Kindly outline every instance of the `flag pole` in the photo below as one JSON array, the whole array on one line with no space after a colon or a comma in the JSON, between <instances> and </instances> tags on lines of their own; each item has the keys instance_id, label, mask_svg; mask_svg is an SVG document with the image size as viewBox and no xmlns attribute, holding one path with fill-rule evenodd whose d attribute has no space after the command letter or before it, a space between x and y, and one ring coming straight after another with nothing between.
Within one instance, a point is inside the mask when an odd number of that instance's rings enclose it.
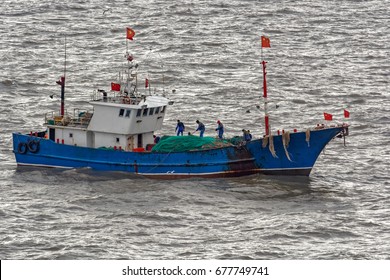
<instances>
[{"instance_id":1,"label":"flag pole","mask_svg":"<svg viewBox=\"0 0 390 280\"><path fill-rule=\"evenodd\" d=\"M63 118L65 114L65 85L66 67L66 36L65 34L64 51L64 73L62 77L60 77L60 80L56 82L57 84L61 86L61 97L60 114Z\"/></svg>"},{"instance_id":2,"label":"flag pole","mask_svg":"<svg viewBox=\"0 0 390 280\"><path fill-rule=\"evenodd\" d=\"M267 106L267 93L266 74L266 61L262 60L261 65L262 63L263 73L263 93L264 105L264 109L265 117L264 115L265 129L265 135L269 135L270 134L269 127L269 118Z\"/></svg>"},{"instance_id":3,"label":"flag pole","mask_svg":"<svg viewBox=\"0 0 390 280\"><path fill-rule=\"evenodd\" d=\"M62 79L61 88L61 116L64 116L65 112L65 85L66 67L66 34L65 36L65 40L64 45L65 43L64 50L64 74Z\"/></svg>"},{"instance_id":4,"label":"flag pole","mask_svg":"<svg viewBox=\"0 0 390 280\"><path fill-rule=\"evenodd\" d=\"M128 59L129 55L128 46L128 38L126 37L125 41L126 39L126 58L129 66L129 60Z\"/></svg>"},{"instance_id":5,"label":"flag pole","mask_svg":"<svg viewBox=\"0 0 390 280\"><path fill-rule=\"evenodd\" d=\"M261 47L261 61L265 60L263 58L263 47Z\"/></svg>"},{"instance_id":6,"label":"flag pole","mask_svg":"<svg viewBox=\"0 0 390 280\"><path fill-rule=\"evenodd\" d=\"M64 44L65 44L64 49L65 49L64 52L64 76L65 78L66 70L66 35L65 33Z\"/></svg>"},{"instance_id":7,"label":"flag pole","mask_svg":"<svg viewBox=\"0 0 390 280\"><path fill-rule=\"evenodd\" d=\"M270 47L269 38L265 37L266 36L261 36L261 57L262 63L261 61L263 73L263 93L264 107L264 111L265 135L269 135L270 133L269 117L268 113L267 104L268 103L267 98L267 92L266 73L266 63L267 63L263 58L263 48L266 47Z\"/></svg>"},{"instance_id":8,"label":"flag pole","mask_svg":"<svg viewBox=\"0 0 390 280\"><path fill-rule=\"evenodd\" d=\"M126 28L126 30L126 58L127 62L128 66L127 64L127 70L126 68L125 75L127 72L126 83L126 89L129 85L129 80L130 76L129 78L130 72L129 70L130 66L129 56L128 45L128 41L127 34L128 32ZM122 88L121 89L122 91Z\"/></svg>"},{"instance_id":9,"label":"flag pole","mask_svg":"<svg viewBox=\"0 0 390 280\"><path fill-rule=\"evenodd\" d=\"M126 30L126 56L127 62L128 64L126 74L127 72L127 82L126 80L127 85L126 85L128 89L131 89L130 83L131 77L131 72L130 70L133 58L129 53L128 46L128 40L133 40L133 38L135 35L135 33L131 28L127 27ZM133 92L135 92L137 87L137 75L136 78L136 84L135 88Z\"/></svg>"}]
</instances>

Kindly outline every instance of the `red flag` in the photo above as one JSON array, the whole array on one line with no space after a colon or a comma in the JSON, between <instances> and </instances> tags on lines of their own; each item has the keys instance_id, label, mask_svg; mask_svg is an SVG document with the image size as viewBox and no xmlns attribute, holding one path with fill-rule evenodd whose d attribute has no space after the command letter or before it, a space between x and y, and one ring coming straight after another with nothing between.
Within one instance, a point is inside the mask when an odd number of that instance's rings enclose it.
<instances>
[{"instance_id":1,"label":"red flag","mask_svg":"<svg viewBox=\"0 0 390 280\"><path fill-rule=\"evenodd\" d=\"M114 91L120 91L121 85L116 83L113 83L112 81L111 86L111 90Z\"/></svg>"},{"instance_id":2,"label":"red flag","mask_svg":"<svg viewBox=\"0 0 390 280\"><path fill-rule=\"evenodd\" d=\"M149 81L146 77L145 82L145 88L148 88L149 86Z\"/></svg>"},{"instance_id":3,"label":"red flag","mask_svg":"<svg viewBox=\"0 0 390 280\"><path fill-rule=\"evenodd\" d=\"M328 121L331 121L333 118L332 114L326 113L324 111L324 119Z\"/></svg>"},{"instance_id":4,"label":"red flag","mask_svg":"<svg viewBox=\"0 0 390 280\"><path fill-rule=\"evenodd\" d=\"M350 115L349 111L348 111L344 109L344 116L345 118L349 118L350 116Z\"/></svg>"},{"instance_id":5,"label":"red flag","mask_svg":"<svg viewBox=\"0 0 390 280\"><path fill-rule=\"evenodd\" d=\"M264 48L270 48L270 39L268 37L262 36L261 37L261 47Z\"/></svg>"},{"instance_id":6,"label":"red flag","mask_svg":"<svg viewBox=\"0 0 390 280\"><path fill-rule=\"evenodd\" d=\"M133 38L135 35L134 29L133 31L131 28L127 28L126 31L126 35L127 39L132 40L133 40Z\"/></svg>"}]
</instances>

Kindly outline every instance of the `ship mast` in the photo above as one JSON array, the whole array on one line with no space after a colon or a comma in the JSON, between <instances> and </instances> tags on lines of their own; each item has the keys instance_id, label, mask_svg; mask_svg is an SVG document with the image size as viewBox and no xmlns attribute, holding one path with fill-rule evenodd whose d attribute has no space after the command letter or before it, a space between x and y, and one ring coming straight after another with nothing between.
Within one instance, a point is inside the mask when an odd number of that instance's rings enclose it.
<instances>
[{"instance_id":1,"label":"ship mast","mask_svg":"<svg viewBox=\"0 0 390 280\"><path fill-rule=\"evenodd\" d=\"M270 133L269 119L267 107L267 93L266 74L266 64L267 62L263 60L263 48L270 48L270 41L269 37L261 36L261 57L262 63L261 61L263 72L263 91L264 107L264 111L265 117L264 115L265 129L265 135L269 135Z\"/></svg>"},{"instance_id":2,"label":"ship mast","mask_svg":"<svg viewBox=\"0 0 390 280\"><path fill-rule=\"evenodd\" d=\"M59 84L61 87L61 101L60 114L63 118L65 114L65 84L66 66L66 34L65 36L65 41L64 62L64 74L60 79L60 80L55 83Z\"/></svg>"},{"instance_id":3,"label":"ship mast","mask_svg":"<svg viewBox=\"0 0 390 280\"><path fill-rule=\"evenodd\" d=\"M133 67L134 65L136 69L137 67L138 66L133 64L133 57L129 52L128 42L129 40L133 41L133 36L134 38L135 34L134 30L128 27L126 29L126 50L127 66L126 75L127 75L126 79L126 83L125 90L127 90L127 91L126 95L130 94L128 93L136 94L137 88L137 75L135 72L135 78L134 91L130 92L132 88L132 83L130 82L134 80L134 77L131 75L133 74L133 70L129 70L134 68ZM123 91L122 94L124 93Z\"/></svg>"},{"instance_id":4,"label":"ship mast","mask_svg":"<svg viewBox=\"0 0 390 280\"><path fill-rule=\"evenodd\" d=\"M267 93L266 74L266 64L267 62L263 60L261 63L263 67L263 91L264 105L264 109L265 117L264 115L265 129L265 135L269 135L269 119L267 107Z\"/></svg>"}]
</instances>

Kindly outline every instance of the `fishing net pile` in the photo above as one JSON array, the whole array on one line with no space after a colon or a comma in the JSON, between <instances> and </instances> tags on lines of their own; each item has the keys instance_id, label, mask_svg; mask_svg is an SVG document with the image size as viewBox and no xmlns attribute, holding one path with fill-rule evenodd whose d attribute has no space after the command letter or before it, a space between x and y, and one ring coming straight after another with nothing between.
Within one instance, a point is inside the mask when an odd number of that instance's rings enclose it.
<instances>
[{"instance_id":1,"label":"fishing net pile","mask_svg":"<svg viewBox=\"0 0 390 280\"><path fill-rule=\"evenodd\" d=\"M188 151L205 150L209 149L225 147L234 145L229 141L211 137L201 137L190 135L188 136L163 136L157 144L152 148L152 152L181 152Z\"/></svg>"}]
</instances>

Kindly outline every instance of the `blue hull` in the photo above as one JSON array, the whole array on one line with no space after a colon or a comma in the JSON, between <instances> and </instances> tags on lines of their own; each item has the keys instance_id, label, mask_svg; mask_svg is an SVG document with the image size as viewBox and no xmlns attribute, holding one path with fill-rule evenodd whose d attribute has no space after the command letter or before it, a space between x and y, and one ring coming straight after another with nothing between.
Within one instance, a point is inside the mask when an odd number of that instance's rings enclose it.
<instances>
[{"instance_id":1,"label":"blue hull","mask_svg":"<svg viewBox=\"0 0 390 280\"><path fill-rule=\"evenodd\" d=\"M234 177L259 173L277 175L301 175L308 176L316 160L326 144L343 131L344 127L335 127L311 131L309 144L306 140L305 132L290 133L290 141L288 147L283 147L282 136L273 136L274 150L274 155L270 152L269 145L264 148L262 139L249 142L240 147L227 147L198 151L164 153L160 152L128 152L116 150L109 150L88 148L59 144L45 138L13 133L13 150L18 165L24 165L65 168L83 168L87 167L98 170L107 171L120 171L133 173L153 178L170 179L194 177ZM31 144L32 140L39 145Z\"/></svg>"}]
</instances>

